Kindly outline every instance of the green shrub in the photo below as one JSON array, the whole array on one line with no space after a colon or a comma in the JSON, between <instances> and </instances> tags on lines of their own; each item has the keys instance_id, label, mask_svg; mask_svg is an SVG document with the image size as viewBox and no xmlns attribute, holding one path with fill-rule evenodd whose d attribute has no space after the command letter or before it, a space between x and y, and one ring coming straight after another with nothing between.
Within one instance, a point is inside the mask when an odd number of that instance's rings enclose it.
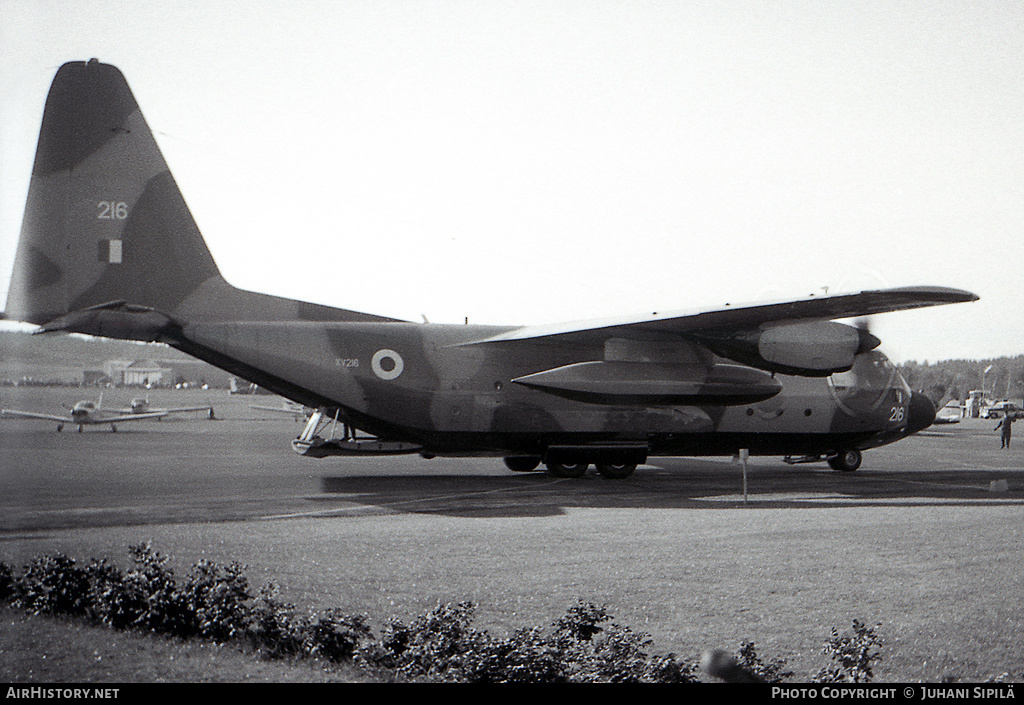
<instances>
[{"instance_id":1,"label":"green shrub","mask_svg":"<svg viewBox=\"0 0 1024 705\"><path fill-rule=\"evenodd\" d=\"M134 595L126 588L124 572L103 560L93 559L86 568L89 584L89 594L90 598L87 613L93 621L117 629L125 629L131 627L144 614L146 607L145 601Z\"/></svg>"},{"instance_id":2,"label":"green shrub","mask_svg":"<svg viewBox=\"0 0 1024 705\"><path fill-rule=\"evenodd\" d=\"M692 668L676 661L674 655L652 657L646 652L652 641L648 635L633 631L629 628L612 623L590 639L563 644L566 650L563 656L569 680L576 682L618 682L629 683L660 682L664 678L669 678L671 682L686 682L692 679Z\"/></svg>"},{"instance_id":3,"label":"green shrub","mask_svg":"<svg viewBox=\"0 0 1024 705\"><path fill-rule=\"evenodd\" d=\"M63 554L39 556L28 566L16 586L16 602L34 614L65 615L81 616L85 614L89 600L89 582L87 572L76 565L74 560Z\"/></svg>"},{"instance_id":4,"label":"green shrub","mask_svg":"<svg viewBox=\"0 0 1024 705\"><path fill-rule=\"evenodd\" d=\"M474 654L468 669L470 679L474 682L493 683L553 683L566 681L562 668L561 652L541 630L535 627L519 629L506 639L484 641L477 639L486 648Z\"/></svg>"},{"instance_id":5,"label":"green shrub","mask_svg":"<svg viewBox=\"0 0 1024 705\"><path fill-rule=\"evenodd\" d=\"M501 639L472 627L475 605L470 602L437 605L408 624L394 618L386 624L380 639L375 639L365 616L351 616L333 608L312 616L298 615L293 605L281 601L273 584L253 598L241 564L222 565L206 560L198 561L179 586L166 558L144 543L129 548L133 565L126 573L103 560L92 560L84 569L64 554L38 557L17 576L6 563L0 562L0 599L39 614L82 616L117 629L140 628L172 636L226 641L246 641L267 657L320 658L334 662L349 661L389 673L399 679L491 683L624 682L695 682L696 666L671 654L651 654L651 637L615 623L606 609L580 599L546 630L536 627L522 628ZM851 632L840 635L836 628L823 649L832 662L815 677L816 682L870 682L883 640L856 619ZM742 668L767 682L781 682L792 676L781 659L762 662L752 642L743 642L735 659Z\"/></svg>"},{"instance_id":6,"label":"green shrub","mask_svg":"<svg viewBox=\"0 0 1024 705\"><path fill-rule=\"evenodd\" d=\"M558 619L554 625L555 631L554 637L557 642L569 644L588 641L603 630L597 625L607 622L611 619L605 607L600 607L579 599L576 604L568 610L566 614Z\"/></svg>"},{"instance_id":7,"label":"green shrub","mask_svg":"<svg viewBox=\"0 0 1024 705\"><path fill-rule=\"evenodd\" d=\"M0 602L11 602L15 596L15 582L12 569L7 563L0 561Z\"/></svg>"},{"instance_id":8,"label":"green shrub","mask_svg":"<svg viewBox=\"0 0 1024 705\"><path fill-rule=\"evenodd\" d=\"M813 680L817 682L842 682L865 683L873 678L873 665L882 658L875 647L881 647L883 642L874 632L874 628L868 628L858 620L852 620L852 634L848 632L842 635L833 627L831 637L822 651L829 656L833 663L820 671Z\"/></svg>"},{"instance_id":9,"label":"green shrub","mask_svg":"<svg viewBox=\"0 0 1024 705\"><path fill-rule=\"evenodd\" d=\"M613 623L600 627L611 620L605 608L580 601L554 623L549 633L537 628L521 629L501 640L473 628L471 623L475 607L472 603L440 604L408 625L394 619L386 626L380 641L369 645L358 653L359 662L378 668L392 669L399 677L407 679L488 683L628 682L693 682L694 667L676 659L674 655L648 655L647 648L651 642L649 637Z\"/></svg>"},{"instance_id":10,"label":"green shrub","mask_svg":"<svg viewBox=\"0 0 1024 705\"><path fill-rule=\"evenodd\" d=\"M141 608L140 614L133 624L140 628L158 633L185 638L197 635L195 614L190 609L187 600L177 587L173 571L167 567L168 559L152 549L149 543L129 547L135 567L127 572L124 579L125 601L129 604L138 604Z\"/></svg>"},{"instance_id":11,"label":"green shrub","mask_svg":"<svg viewBox=\"0 0 1024 705\"><path fill-rule=\"evenodd\" d=\"M221 565L208 560L201 560L191 569L180 591L185 606L181 628L186 631L182 636L194 635L221 643L242 635L248 626L252 598L247 579L243 573L244 567L237 563Z\"/></svg>"},{"instance_id":12,"label":"green shrub","mask_svg":"<svg viewBox=\"0 0 1024 705\"><path fill-rule=\"evenodd\" d=\"M350 661L362 643L371 641L374 637L365 616L355 616L347 615L336 609L329 609L315 618L306 620L301 630L303 637L303 652L309 656L323 658L335 662Z\"/></svg>"},{"instance_id":13,"label":"green shrub","mask_svg":"<svg viewBox=\"0 0 1024 705\"><path fill-rule=\"evenodd\" d=\"M246 635L250 643L268 658L282 658L299 656L303 651L302 621L296 617L294 605L280 601L277 597L277 586L269 585L263 588L251 607Z\"/></svg>"},{"instance_id":14,"label":"green shrub","mask_svg":"<svg viewBox=\"0 0 1024 705\"><path fill-rule=\"evenodd\" d=\"M470 625L475 607L472 602L463 602L456 605L438 603L430 612L420 616L407 627L399 621L391 621L385 631L386 648L398 674L407 678L452 681L465 680L464 661L468 651L481 641L481 636Z\"/></svg>"},{"instance_id":15,"label":"green shrub","mask_svg":"<svg viewBox=\"0 0 1024 705\"><path fill-rule=\"evenodd\" d=\"M786 659L774 659L765 664L758 656L753 642L746 641L741 643L739 650L736 655L737 663L745 670L767 683L777 683L784 682L793 676L793 671L784 671L786 664Z\"/></svg>"},{"instance_id":16,"label":"green shrub","mask_svg":"<svg viewBox=\"0 0 1024 705\"><path fill-rule=\"evenodd\" d=\"M579 599L554 625L553 642L561 653L564 678L574 682L695 682L695 665L677 659L674 654L652 655L647 652L652 642L649 636L614 623L606 608Z\"/></svg>"}]
</instances>

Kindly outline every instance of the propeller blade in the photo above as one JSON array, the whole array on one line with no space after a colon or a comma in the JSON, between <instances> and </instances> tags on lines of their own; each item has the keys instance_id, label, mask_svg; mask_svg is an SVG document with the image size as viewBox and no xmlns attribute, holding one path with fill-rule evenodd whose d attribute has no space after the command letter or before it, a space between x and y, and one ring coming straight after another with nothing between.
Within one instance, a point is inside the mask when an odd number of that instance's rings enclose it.
<instances>
[{"instance_id":1,"label":"propeller blade","mask_svg":"<svg viewBox=\"0 0 1024 705\"><path fill-rule=\"evenodd\" d=\"M856 354L860 354L868 352L878 347L881 343L880 339L870 333L870 317L865 316L856 321L855 326L858 330L859 334L859 345Z\"/></svg>"}]
</instances>

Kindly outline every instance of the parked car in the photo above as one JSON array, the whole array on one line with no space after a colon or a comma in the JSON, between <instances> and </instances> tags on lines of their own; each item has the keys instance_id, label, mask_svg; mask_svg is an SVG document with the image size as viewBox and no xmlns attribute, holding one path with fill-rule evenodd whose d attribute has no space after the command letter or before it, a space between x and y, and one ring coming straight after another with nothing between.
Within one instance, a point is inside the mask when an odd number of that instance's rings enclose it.
<instances>
[{"instance_id":1,"label":"parked car","mask_svg":"<svg viewBox=\"0 0 1024 705\"><path fill-rule=\"evenodd\" d=\"M1000 418L1004 415L1010 413L1020 412L1021 408L1013 402L1007 400L1003 400L995 403L982 410L981 417L988 419L996 419Z\"/></svg>"},{"instance_id":2,"label":"parked car","mask_svg":"<svg viewBox=\"0 0 1024 705\"><path fill-rule=\"evenodd\" d=\"M957 401L950 401L937 413L934 424L954 424L959 422L963 416L963 409Z\"/></svg>"}]
</instances>

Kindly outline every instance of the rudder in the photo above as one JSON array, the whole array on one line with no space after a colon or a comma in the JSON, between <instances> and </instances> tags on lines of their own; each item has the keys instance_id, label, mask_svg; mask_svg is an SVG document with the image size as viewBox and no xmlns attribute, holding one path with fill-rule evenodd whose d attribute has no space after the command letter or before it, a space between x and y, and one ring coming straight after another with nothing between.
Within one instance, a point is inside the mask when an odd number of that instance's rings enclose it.
<instances>
[{"instance_id":1,"label":"rudder","mask_svg":"<svg viewBox=\"0 0 1024 705\"><path fill-rule=\"evenodd\" d=\"M236 289L223 279L120 69L93 59L87 62L69 62L59 68L47 98L5 313L6 318L47 325L48 329L145 340L158 339L171 321L391 321L395 319Z\"/></svg>"},{"instance_id":2,"label":"rudder","mask_svg":"<svg viewBox=\"0 0 1024 705\"><path fill-rule=\"evenodd\" d=\"M168 312L173 311L203 282L220 274L121 71L94 59L87 62L68 62L58 70L47 98L6 309L7 317L39 324L68 313L119 300Z\"/></svg>"}]
</instances>

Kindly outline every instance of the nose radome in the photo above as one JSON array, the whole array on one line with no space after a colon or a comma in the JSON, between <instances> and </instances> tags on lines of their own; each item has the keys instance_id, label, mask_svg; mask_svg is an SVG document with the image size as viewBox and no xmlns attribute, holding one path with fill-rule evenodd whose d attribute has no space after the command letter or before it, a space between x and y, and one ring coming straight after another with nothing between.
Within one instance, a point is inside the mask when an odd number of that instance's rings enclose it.
<instances>
[{"instance_id":1,"label":"nose radome","mask_svg":"<svg viewBox=\"0 0 1024 705\"><path fill-rule=\"evenodd\" d=\"M925 394L918 392L914 392L911 397L909 407L907 426L906 430L908 435L918 432L930 426L935 420L937 411L935 405Z\"/></svg>"}]
</instances>

